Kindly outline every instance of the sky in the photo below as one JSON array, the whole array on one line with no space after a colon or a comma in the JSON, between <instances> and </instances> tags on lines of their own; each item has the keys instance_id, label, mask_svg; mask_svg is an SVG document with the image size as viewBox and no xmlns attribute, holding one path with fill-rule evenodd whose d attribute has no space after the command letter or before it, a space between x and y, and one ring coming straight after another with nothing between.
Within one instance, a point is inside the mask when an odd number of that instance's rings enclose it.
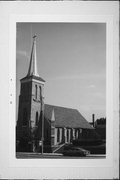
<instances>
[{"instance_id":1,"label":"sky","mask_svg":"<svg viewBox=\"0 0 120 180\"><path fill-rule=\"evenodd\" d=\"M18 110L18 99L20 92L20 79L27 75L30 59L31 48L33 39L32 38L35 33L37 37L36 43L37 59L38 74L46 81L44 88L45 103L48 104L72 108L76 109L85 117L87 121L92 122L92 114L94 113L96 118L106 117L106 25L103 23L17 23L16 55L16 88L17 112Z\"/></svg>"}]
</instances>

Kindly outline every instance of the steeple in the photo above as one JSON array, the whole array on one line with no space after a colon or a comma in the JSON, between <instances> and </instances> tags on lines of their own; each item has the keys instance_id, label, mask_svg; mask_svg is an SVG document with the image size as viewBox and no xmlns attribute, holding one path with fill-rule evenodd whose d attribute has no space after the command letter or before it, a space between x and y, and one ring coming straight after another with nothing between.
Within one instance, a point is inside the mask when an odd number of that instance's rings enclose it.
<instances>
[{"instance_id":1,"label":"steeple","mask_svg":"<svg viewBox=\"0 0 120 180\"><path fill-rule=\"evenodd\" d=\"M36 35L33 36L33 41L31 54L29 67L27 76L32 76L33 75L39 77L39 75L37 69L37 63L36 50Z\"/></svg>"}]
</instances>

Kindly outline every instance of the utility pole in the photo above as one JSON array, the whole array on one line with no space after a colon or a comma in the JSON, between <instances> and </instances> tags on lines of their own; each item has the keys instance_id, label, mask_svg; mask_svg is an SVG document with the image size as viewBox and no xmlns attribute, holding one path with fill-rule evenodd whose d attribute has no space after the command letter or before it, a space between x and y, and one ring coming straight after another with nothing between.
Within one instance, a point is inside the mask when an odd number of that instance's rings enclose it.
<instances>
[{"instance_id":1,"label":"utility pole","mask_svg":"<svg viewBox=\"0 0 120 180\"><path fill-rule=\"evenodd\" d=\"M41 89L41 106L42 120L42 138L41 136L42 144L42 150L41 152L43 155L44 151L44 103L43 90L43 86Z\"/></svg>"}]
</instances>

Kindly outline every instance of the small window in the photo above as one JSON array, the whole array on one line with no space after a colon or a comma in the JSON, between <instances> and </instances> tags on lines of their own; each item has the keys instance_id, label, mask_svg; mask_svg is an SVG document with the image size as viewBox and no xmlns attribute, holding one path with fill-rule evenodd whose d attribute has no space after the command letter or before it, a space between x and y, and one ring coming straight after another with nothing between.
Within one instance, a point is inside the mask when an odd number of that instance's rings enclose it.
<instances>
[{"instance_id":1,"label":"small window","mask_svg":"<svg viewBox=\"0 0 120 180\"><path fill-rule=\"evenodd\" d=\"M27 109L25 108L24 107L23 114L23 126L26 126L27 125L28 117Z\"/></svg>"}]
</instances>

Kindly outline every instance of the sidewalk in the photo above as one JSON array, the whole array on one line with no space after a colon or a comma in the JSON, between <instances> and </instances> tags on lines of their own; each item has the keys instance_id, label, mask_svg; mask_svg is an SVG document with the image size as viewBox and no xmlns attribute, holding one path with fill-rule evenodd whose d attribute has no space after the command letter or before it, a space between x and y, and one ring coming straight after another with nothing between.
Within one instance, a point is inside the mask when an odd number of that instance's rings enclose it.
<instances>
[{"instance_id":1,"label":"sidewalk","mask_svg":"<svg viewBox=\"0 0 120 180\"><path fill-rule=\"evenodd\" d=\"M37 155L50 156L50 155L53 156L53 155L56 156L63 156L63 154L57 153L42 153L44 154L40 153L36 153L32 152L31 153L27 152L18 152L15 154L19 155L23 155L21 154L26 155Z\"/></svg>"},{"instance_id":2,"label":"sidewalk","mask_svg":"<svg viewBox=\"0 0 120 180\"><path fill-rule=\"evenodd\" d=\"M44 154L38 153L31 153L17 152L16 154L16 158L21 159L32 159L30 158L34 159L39 158L37 159L43 158L47 158L51 159L49 158L53 159L51 158L56 159L93 159L91 158L96 159L101 159L107 157L104 155L98 155L94 154L96 155L92 154L85 156L87 157L75 156L77 157L73 156L63 156L63 154L53 153L42 153Z\"/></svg>"}]
</instances>

